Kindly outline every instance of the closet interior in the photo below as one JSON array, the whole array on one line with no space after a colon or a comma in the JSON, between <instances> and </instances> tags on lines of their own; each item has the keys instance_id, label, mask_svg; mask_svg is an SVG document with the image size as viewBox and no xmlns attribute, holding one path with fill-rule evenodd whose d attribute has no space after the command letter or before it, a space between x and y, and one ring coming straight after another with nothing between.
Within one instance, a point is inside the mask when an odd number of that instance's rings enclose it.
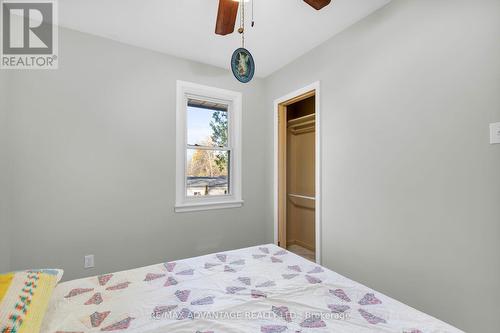
<instances>
[{"instance_id":1,"label":"closet interior","mask_svg":"<svg viewBox=\"0 0 500 333\"><path fill-rule=\"evenodd\" d=\"M286 106L284 114L286 121L286 144L286 155L284 149L282 157L284 161L281 172L285 174L282 194L287 194L282 202L286 205L282 211L284 216L282 220L284 224L283 238L287 249L310 260L315 262L315 202L316 198L315 187L315 152L316 128L315 97L314 95Z\"/></svg>"}]
</instances>

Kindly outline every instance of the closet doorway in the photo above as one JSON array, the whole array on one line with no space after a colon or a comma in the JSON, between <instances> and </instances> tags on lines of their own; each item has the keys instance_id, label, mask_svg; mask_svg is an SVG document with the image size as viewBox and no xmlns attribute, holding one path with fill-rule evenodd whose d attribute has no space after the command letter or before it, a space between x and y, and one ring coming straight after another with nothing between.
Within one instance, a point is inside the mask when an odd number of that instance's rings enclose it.
<instances>
[{"instance_id":1,"label":"closet doorway","mask_svg":"<svg viewBox=\"0 0 500 333\"><path fill-rule=\"evenodd\" d=\"M319 129L319 82L276 100L275 103L275 240L276 244L314 262L320 263L320 162Z\"/></svg>"}]
</instances>

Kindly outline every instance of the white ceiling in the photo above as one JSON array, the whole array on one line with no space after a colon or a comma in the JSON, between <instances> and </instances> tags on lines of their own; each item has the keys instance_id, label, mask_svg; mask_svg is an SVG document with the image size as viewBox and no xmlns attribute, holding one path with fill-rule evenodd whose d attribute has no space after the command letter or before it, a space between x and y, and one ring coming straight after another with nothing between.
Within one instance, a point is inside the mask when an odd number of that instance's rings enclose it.
<instances>
[{"instance_id":1,"label":"white ceiling","mask_svg":"<svg viewBox=\"0 0 500 333\"><path fill-rule=\"evenodd\" d=\"M218 0L63 0L59 2L59 25L133 45L228 69L232 52L241 45L240 36L237 32L226 36L219 36L214 33L218 4ZM265 77L312 49L389 2L391 0L333 0L331 5L318 12L301 0L255 0L255 28L247 26L246 46L254 56L256 63L256 76ZM250 6L247 2L247 22L250 22Z\"/></svg>"}]
</instances>

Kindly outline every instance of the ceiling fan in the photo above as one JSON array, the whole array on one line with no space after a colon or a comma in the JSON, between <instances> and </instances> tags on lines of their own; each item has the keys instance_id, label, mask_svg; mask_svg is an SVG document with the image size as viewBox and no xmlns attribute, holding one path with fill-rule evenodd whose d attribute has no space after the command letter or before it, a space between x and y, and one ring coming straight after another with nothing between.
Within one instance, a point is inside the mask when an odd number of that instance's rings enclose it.
<instances>
[{"instance_id":1,"label":"ceiling fan","mask_svg":"<svg viewBox=\"0 0 500 333\"><path fill-rule=\"evenodd\" d=\"M226 35L232 33L234 30L235 25L239 6L239 1L235 0L219 0L218 15L217 17L215 33L221 35ZM330 4L331 0L303 0L308 4L315 9L319 10L326 6Z\"/></svg>"}]
</instances>

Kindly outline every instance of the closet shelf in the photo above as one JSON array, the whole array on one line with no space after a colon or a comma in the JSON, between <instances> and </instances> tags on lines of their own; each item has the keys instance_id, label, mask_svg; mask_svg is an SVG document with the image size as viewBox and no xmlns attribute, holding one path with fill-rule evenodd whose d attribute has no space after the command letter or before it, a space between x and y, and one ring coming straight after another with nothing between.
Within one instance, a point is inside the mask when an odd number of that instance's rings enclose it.
<instances>
[{"instance_id":1,"label":"closet shelf","mask_svg":"<svg viewBox=\"0 0 500 333\"><path fill-rule=\"evenodd\" d=\"M288 126L287 126L289 131L294 135L302 134L307 133L314 132L315 130L315 114L312 114L298 118L290 120L287 122Z\"/></svg>"},{"instance_id":2,"label":"closet shelf","mask_svg":"<svg viewBox=\"0 0 500 333\"><path fill-rule=\"evenodd\" d=\"M302 117L290 120L287 123L289 128L307 125L310 124L314 124L315 122L315 114L311 114Z\"/></svg>"}]
</instances>

